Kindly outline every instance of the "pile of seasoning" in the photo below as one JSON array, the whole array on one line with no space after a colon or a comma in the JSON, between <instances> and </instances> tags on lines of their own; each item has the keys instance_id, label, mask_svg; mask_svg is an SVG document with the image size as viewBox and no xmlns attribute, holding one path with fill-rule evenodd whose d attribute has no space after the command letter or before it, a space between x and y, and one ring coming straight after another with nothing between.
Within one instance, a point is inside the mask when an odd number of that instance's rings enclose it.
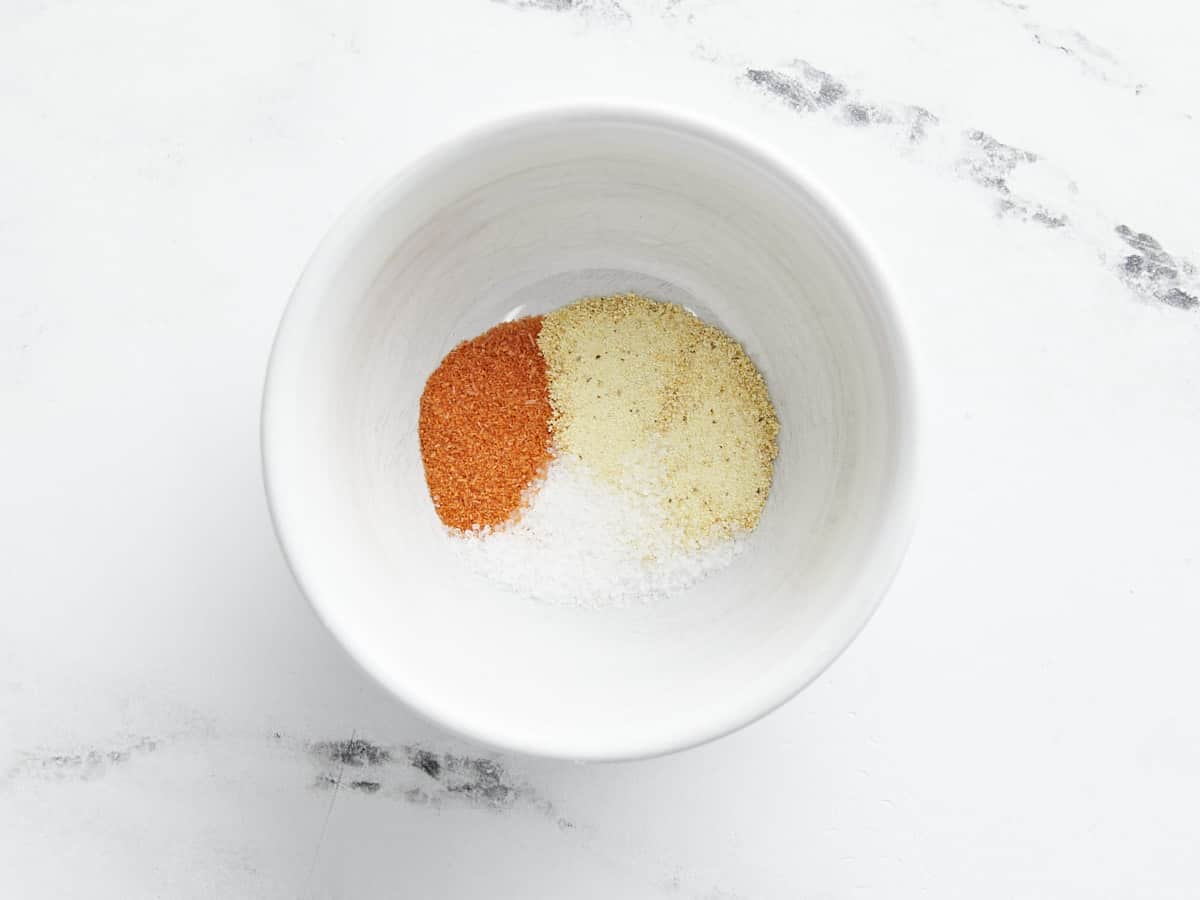
<instances>
[{"instance_id":1,"label":"pile of seasoning","mask_svg":"<svg viewBox=\"0 0 1200 900\"><path fill-rule=\"evenodd\" d=\"M428 379L420 403L418 430L427 483L436 511L444 524L458 530L493 528L511 519L521 506L525 490L543 473L550 458L550 431L547 424L551 413L545 361L537 344L542 319L535 317L504 323L454 348Z\"/></svg>"},{"instance_id":2,"label":"pile of seasoning","mask_svg":"<svg viewBox=\"0 0 1200 900\"><path fill-rule=\"evenodd\" d=\"M778 420L762 376L737 341L678 306L627 294L581 300L544 316L504 323L454 349L430 377L421 400L419 431L427 481L436 511L472 567L524 594L550 601L602 605L660 596L681 589L731 561L757 524L768 496L777 449Z\"/></svg>"}]
</instances>

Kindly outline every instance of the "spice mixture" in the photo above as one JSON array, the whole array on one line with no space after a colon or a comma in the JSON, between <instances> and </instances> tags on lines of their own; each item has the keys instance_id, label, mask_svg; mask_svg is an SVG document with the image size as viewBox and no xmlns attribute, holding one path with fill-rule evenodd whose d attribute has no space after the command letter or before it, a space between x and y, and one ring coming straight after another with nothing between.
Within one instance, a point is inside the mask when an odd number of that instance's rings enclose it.
<instances>
[{"instance_id":1,"label":"spice mixture","mask_svg":"<svg viewBox=\"0 0 1200 900\"><path fill-rule=\"evenodd\" d=\"M729 563L760 519L771 483L779 424L762 376L737 341L678 306L627 294L581 300L544 316L506 323L454 348L430 378L422 395L419 432L427 480L436 511L471 566L520 592L551 601L600 605L668 594Z\"/></svg>"}]
</instances>

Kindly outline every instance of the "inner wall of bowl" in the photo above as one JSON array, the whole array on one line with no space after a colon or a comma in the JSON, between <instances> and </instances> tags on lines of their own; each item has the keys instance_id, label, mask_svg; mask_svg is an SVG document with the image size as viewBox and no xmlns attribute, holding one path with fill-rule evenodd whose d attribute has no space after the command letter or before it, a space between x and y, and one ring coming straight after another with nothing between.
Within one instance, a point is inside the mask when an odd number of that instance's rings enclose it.
<instances>
[{"instance_id":1,"label":"inner wall of bowl","mask_svg":"<svg viewBox=\"0 0 1200 900\"><path fill-rule=\"evenodd\" d=\"M310 469L321 473L312 508L325 516L324 553L341 561L342 578L315 601L367 667L412 703L455 727L509 746L587 757L599 747L655 748L733 727L785 696L829 661L869 613L881 584L870 562L879 516L886 505L897 435L886 341L873 312L873 287L818 203L769 167L700 136L646 123L578 121L516 128L490 137L484 146L459 146L383 191L316 316L302 432ZM512 594L461 568L435 514L425 486L416 429L419 399L426 378L450 348L506 318L548 311L582 297L622 291L681 303L741 341L766 378L782 427L774 483L762 522L733 566L667 600L630 608L593 610L543 604Z\"/></svg>"}]
</instances>

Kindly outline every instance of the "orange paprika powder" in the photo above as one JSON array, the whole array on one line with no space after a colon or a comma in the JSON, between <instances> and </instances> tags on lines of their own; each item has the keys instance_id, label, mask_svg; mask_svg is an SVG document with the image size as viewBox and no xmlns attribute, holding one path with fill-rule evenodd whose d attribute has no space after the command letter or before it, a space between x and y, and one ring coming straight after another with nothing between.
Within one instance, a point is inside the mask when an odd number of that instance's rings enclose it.
<instances>
[{"instance_id":1,"label":"orange paprika powder","mask_svg":"<svg viewBox=\"0 0 1200 900\"><path fill-rule=\"evenodd\" d=\"M428 379L420 403L418 431L427 484L437 513L445 525L461 530L502 525L520 508L526 488L543 473L550 458L550 404L545 361L537 345L542 319L539 315L501 324L455 347Z\"/></svg>"}]
</instances>

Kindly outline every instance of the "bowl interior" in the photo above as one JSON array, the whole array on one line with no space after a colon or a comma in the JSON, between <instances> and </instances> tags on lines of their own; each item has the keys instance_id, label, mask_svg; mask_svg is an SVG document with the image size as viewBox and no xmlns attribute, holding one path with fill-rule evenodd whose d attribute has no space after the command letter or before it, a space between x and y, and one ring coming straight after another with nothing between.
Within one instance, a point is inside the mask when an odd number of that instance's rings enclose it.
<instances>
[{"instance_id":1,"label":"bowl interior","mask_svg":"<svg viewBox=\"0 0 1200 900\"><path fill-rule=\"evenodd\" d=\"M771 160L709 129L667 117L593 112L530 117L466 137L418 164L359 204L336 226L301 281L279 336L268 385L263 437L269 492L280 536L301 582L323 619L367 670L426 715L479 739L518 750L575 758L622 758L664 752L721 734L762 714L803 686L843 649L873 610L903 551L911 435L908 371L883 284L832 206ZM426 492L416 432L418 402L426 378L448 349L504 319L546 311L581 297L622 291L679 302L739 339L764 373L782 424L774 485L760 526L734 565L668 600L634 607L596 610L531 602L463 570L442 531Z\"/></svg>"}]
</instances>

